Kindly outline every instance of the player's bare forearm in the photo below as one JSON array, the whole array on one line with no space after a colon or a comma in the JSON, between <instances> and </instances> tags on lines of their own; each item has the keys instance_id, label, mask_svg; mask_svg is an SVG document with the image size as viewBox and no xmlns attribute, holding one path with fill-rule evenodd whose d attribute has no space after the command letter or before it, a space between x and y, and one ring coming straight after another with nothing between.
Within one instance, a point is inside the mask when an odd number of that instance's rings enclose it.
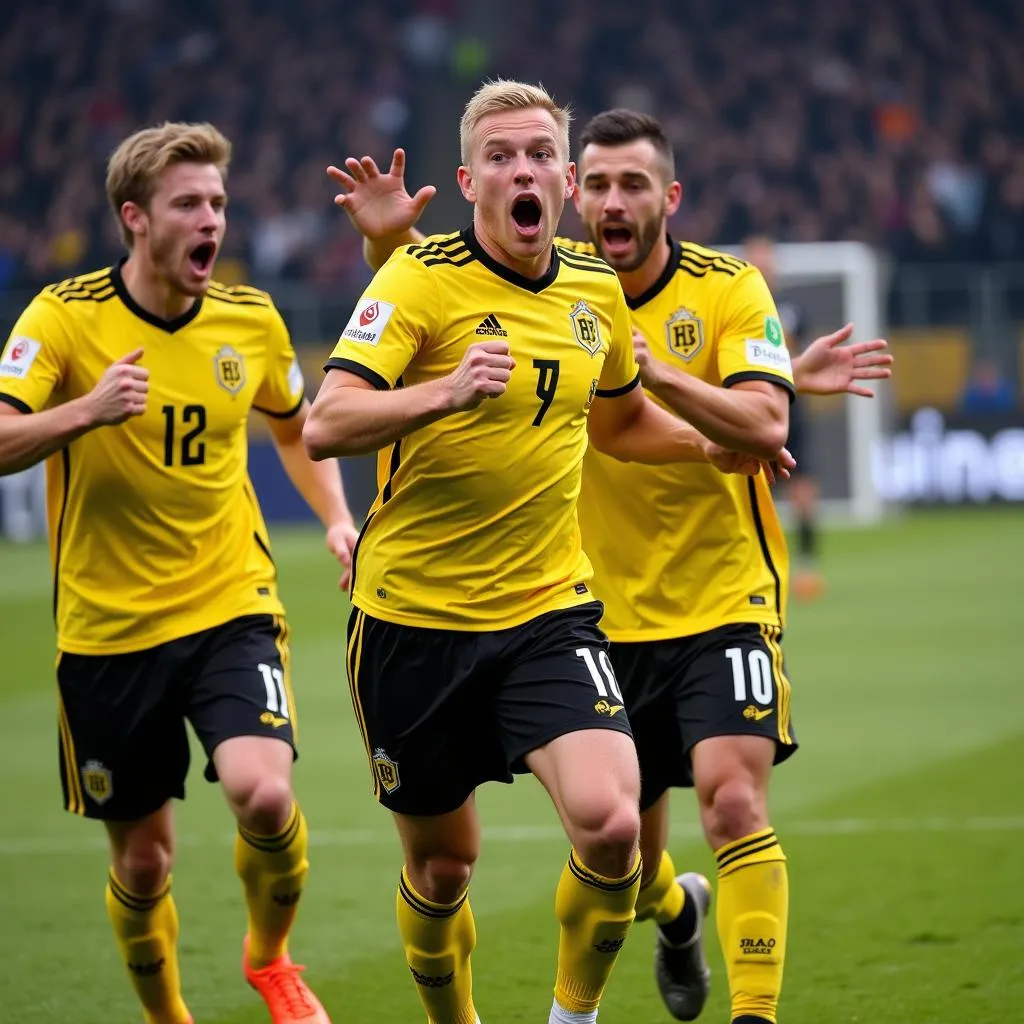
<instances>
[{"instance_id":1,"label":"player's bare forearm","mask_svg":"<svg viewBox=\"0 0 1024 1024\"><path fill-rule=\"evenodd\" d=\"M657 373L644 382L648 390L705 436L725 448L745 452L765 460L774 459L785 443L788 433L788 397L778 385L757 383L757 387L741 384L728 388L721 388L669 367L659 367Z\"/></svg>"},{"instance_id":2,"label":"player's bare forearm","mask_svg":"<svg viewBox=\"0 0 1024 1024\"><path fill-rule=\"evenodd\" d=\"M387 261L394 251L402 246L422 242L426 236L413 227L400 234L377 238L363 237L363 253L365 262L375 271L379 270Z\"/></svg>"},{"instance_id":3,"label":"player's bare forearm","mask_svg":"<svg viewBox=\"0 0 1024 1024\"><path fill-rule=\"evenodd\" d=\"M51 409L36 413L24 413L5 403L0 403L0 476L15 473L37 464L98 425L85 399L77 399Z\"/></svg>"},{"instance_id":4,"label":"player's bare forearm","mask_svg":"<svg viewBox=\"0 0 1024 1024\"><path fill-rule=\"evenodd\" d=\"M336 371L331 371L313 405L303 431L303 441L311 459L318 461L333 457L354 456L372 453L453 412L445 380L441 379L394 390L386 391L350 384L339 385L332 382L331 377Z\"/></svg>"},{"instance_id":5,"label":"player's bare forearm","mask_svg":"<svg viewBox=\"0 0 1024 1024\"><path fill-rule=\"evenodd\" d=\"M590 436L596 448L620 461L654 465L679 462L707 462L704 449L705 439L694 427L668 412L644 396L637 405L635 413L620 423L614 431L592 431Z\"/></svg>"},{"instance_id":6,"label":"player's bare forearm","mask_svg":"<svg viewBox=\"0 0 1024 1024\"><path fill-rule=\"evenodd\" d=\"M296 415L286 420L271 420L270 425L278 456L291 482L307 504L326 528L341 524L353 525L354 521L345 497L340 468L336 460L312 461L303 442L303 428L310 410L308 404Z\"/></svg>"}]
</instances>

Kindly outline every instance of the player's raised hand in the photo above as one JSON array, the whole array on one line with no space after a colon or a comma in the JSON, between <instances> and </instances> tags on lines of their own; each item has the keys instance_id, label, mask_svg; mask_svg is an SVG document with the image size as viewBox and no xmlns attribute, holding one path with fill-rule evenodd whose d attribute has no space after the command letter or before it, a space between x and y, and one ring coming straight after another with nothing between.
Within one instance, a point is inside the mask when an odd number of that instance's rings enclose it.
<instances>
[{"instance_id":1,"label":"player's raised hand","mask_svg":"<svg viewBox=\"0 0 1024 1024\"><path fill-rule=\"evenodd\" d=\"M459 366L448 378L450 408L453 412L475 408L488 398L497 398L506 391L516 361L511 357L509 343L501 341L491 341L473 344L467 349Z\"/></svg>"},{"instance_id":2,"label":"player's raised hand","mask_svg":"<svg viewBox=\"0 0 1024 1024\"><path fill-rule=\"evenodd\" d=\"M640 370L641 382L645 387L651 387L657 380L663 364L652 355L649 344L644 334L634 326L632 332L632 338L634 353Z\"/></svg>"},{"instance_id":3,"label":"player's raised hand","mask_svg":"<svg viewBox=\"0 0 1024 1024\"><path fill-rule=\"evenodd\" d=\"M137 364L144 354L141 347L119 359L109 366L88 396L90 410L97 426L119 424L132 417L145 413L149 387L149 371Z\"/></svg>"},{"instance_id":4,"label":"player's raised hand","mask_svg":"<svg viewBox=\"0 0 1024 1024\"><path fill-rule=\"evenodd\" d=\"M356 229L363 237L375 240L403 234L415 225L426 206L436 193L436 188L431 185L423 186L413 197L408 194L404 181L405 151L398 147L394 152L390 168L386 174L382 173L373 159L368 156L358 159L350 157L345 160L345 171L333 165L327 168L327 175L344 190L335 197L334 202L346 211Z\"/></svg>"},{"instance_id":5,"label":"player's raised hand","mask_svg":"<svg viewBox=\"0 0 1024 1024\"><path fill-rule=\"evenodd\" d=\"M818 394L835 394L848 393L864 397L873 397L873 391L857 384L857 380L885 379L891 376L892 355L886 352L888 344L884 338L845 345L852 333L854 325L849 323L831 334L817 338L794 362L795 380L799 392Z\"/></svg>"}]
</instances>

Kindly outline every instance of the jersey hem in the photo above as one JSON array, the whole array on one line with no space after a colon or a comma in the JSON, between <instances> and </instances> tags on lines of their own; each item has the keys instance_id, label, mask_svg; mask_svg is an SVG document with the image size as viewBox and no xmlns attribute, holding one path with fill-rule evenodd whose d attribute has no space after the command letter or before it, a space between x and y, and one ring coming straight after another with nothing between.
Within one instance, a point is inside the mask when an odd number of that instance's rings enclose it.
<instances>
[{"instance_id":1,"label":"jersey hem","mask_svg":"<svg viewBox=\"0 0 1024 1024\"><path fill-rule=\"evenodd\" d=\"M758 371L740 371L729 375L723 380L722 387L729 388L738 383L749 381L765 381L783 387L789 395L791 402L796 396L796 389L793 382L780 375Z\"/></svg>"},{"instance_id":2,"label":"jersey hem","mask_svg":"<svg viewBox=\"0 0 1024 1024\"><path fill-rule=\"evenodd\" d=\"M683 639L687 639L728 625L745 624L773 626L784 630L784 625L780 616L773 614L760 616L748 613L737 613L731 616L724 616L703 620L696 620L684 630L670 627L655 627L626 630L618 630L600 625L612 643L636 643Z\"/></svg>"},{"instance_id":3,"label":"jersey hem","mask_svg":"<svg viewBox=\"0 0 1024 1024\"><path fill-rule=\"evenodd\" d=\"M325 371L336 369L350 372L364 379L376 389L382 391L392 390L391 384L380 374L366 366L354 360L338 357L331 357L324 366Z\"/></svg>"},{"instance_id":4,"label":"jersey hem","mask_svg":"<svg viewBox=\"0 0 1024 1024\"><path fill-rule=\"evenodd\" d=\"M63 636L58 632L57 649L63 653L92 656L106 656L141 652L221 626L240 618L254 615L285 616L285 609L279 600L257 607L238 609L227 615L184 624L179 628L163 630L151 634L133 635L132 641L101 643L83 643Z\"/></svg>"},{"instance_id":5,"label":"jersey hem","mask_svg":"<svg viewBox=\"0 0 1024 1024\"><path fill-rule=\"evenodd\" d=\"M551 612L567 610L599 600L589 589L582 595L571 594L565 601L549 601L530 608L524 615L485 621L462 619L452 615L443 619L436 616L399 613L358 596L352 596L352 605L372 617L395 625L462 632L479 633L518 627Z\"/></svg>"},{"instance_id":6,"label":"jersey hem","mask_svg":"<svg viewBox=\"0 0 1024 1024\"><path fill-rule=\"evenodd\" d=\"M291 409L281 412L275 411L253 404L252 408L257 411L273 418L282 420L292 418L298 414L306 400L304 394Z\"/></svg>"}]
</instances>

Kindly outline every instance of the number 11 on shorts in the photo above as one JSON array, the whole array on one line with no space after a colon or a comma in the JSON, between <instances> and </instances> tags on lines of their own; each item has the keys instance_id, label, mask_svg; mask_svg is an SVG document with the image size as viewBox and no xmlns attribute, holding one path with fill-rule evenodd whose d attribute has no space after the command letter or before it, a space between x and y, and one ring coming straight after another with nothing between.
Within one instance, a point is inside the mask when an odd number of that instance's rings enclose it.
<instances>
[{"instance_id":1,"label":"number 11 on shorts","mask_svg":"<svg viewBox=\"0 0 1024 1024\"><path fill-rule=\"evenodd\" d=\"M257 667L261 674L266 688L267 702L267 710L274 714L278 714L285 719L289 718L289 710L282 669L261 662Z\"/></svg>"}]
</instances>

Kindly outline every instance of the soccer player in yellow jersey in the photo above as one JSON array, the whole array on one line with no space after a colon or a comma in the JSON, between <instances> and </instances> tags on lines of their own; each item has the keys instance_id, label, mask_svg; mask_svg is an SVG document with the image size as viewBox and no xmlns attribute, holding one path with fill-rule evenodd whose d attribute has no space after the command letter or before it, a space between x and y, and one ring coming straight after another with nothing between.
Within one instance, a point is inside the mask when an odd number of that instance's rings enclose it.
<instances>
[{"instance_id":1,"label":"soccer player in yellow jersey","mask_svg":"<svg viewBox=\"0 0 1024 1024\"><path fill-rule=\"evenodd\" d=\"M327 546L347 567L356 535L336 464L311 462L300 439L309 406L286 327L268 295L251 287L226 288L210 278L224 233L229 142L212 125L171 123L137 132L121 144L110 159L106 189L129 253L118 265L45 288L22 313L0 358L0 474L47 459L49 516L58 651L60 764L67 810L104 821L112 850L106 902L120 951L149 1024L183 1024L191 1019L179 986L178 920L170 887L174 840L171 799L183 797L190 750L184 721L190 721L207 754L206 778L219 781L238 824L234 858L249 913L243 967L246 979L265 998L274 1024L327 1024L328 1016L287 954L287 940L307 874L307 828L291 789L295 706L289 679L288 637L266 530L247 472L247 420L252 409L265 413L287 474L327 527Z\"/></svg>"},{"instance_id":2,"label":"soccer player in yellow jersey","mask_svg":"<svg viewBox=\"0 0 1024 1024\"><path fill-rule=\"evenodd\" d=\"M635 913L659 924L656 967L661 996L676 1019L694 1020L706 1001L709 975L702 948L702 928L710 897L708 883L695 872L677 876L667 852L669 786L696 786L704 829L719 863L718 926L729 974L733 1024L774 1023L782 976L788 909L785 857L767 816L766 797L770 768L797 748L790 717L790 688L780 648L786 600L787 565L784 541L764 475L731 477L703 464L648 466L619 462L592 446L585 458L579 507L584 547L595 567L594 588L606 605L602 624L611 638L610 656L633 724L641 768L643 882ZM792 367L770 294L757 270L721 252L673 240L665 226L680 201L671 148L657 121L631 111L611 111L594 118L583 131L577 204L593 243L555 242L603 258L618 272L639 335L638 348L648 389L703 430L709 455L724 445L767 457L785 433L787 406L794 382L801 391L865 393L853 381L889 376L884 340L842 346L852 327L815 341ZM412 227L435 190L428 185L411 197L403 187L404 154L397 150L390 173L381 175L371 158L352 159L328 172L346 191L336 199L365 236L367 260L378 266L397 245L423 239Z\"/></svg>"},{"instance_id":3,"label":"soccer player in yellow jersey","mask_svg":"<svg viewBox=\"0 0 1024 1024\"><path fill-rule=\"evenodd\" d=\"M458 183L474 210L471 228L401 250L375 276L342 332L303 434L315 458L379 451L380 492L364 526L354 559L348 661L351 694L372 770L375 795L394 814L405 858L397 895L398 921L409 969L433 1024L475 1024L470 963L476 932L467 892L481 837L473 793L479 784L530 770L547 788L573 845L554 900L561 927L551 1024L594 1022L603 989L631 923L642 870L638 853L640 776L623 700L598 623L603 609L590 591L591 566L581 549L576 507L587 439L614 458L657 462L704 457L693 430L643 396L631 342L629 312L615 275L602 260L553 247L553 231L576 182L569 155L568 115L540 87L501 81L481 86L463 112Z\"/></svg>"}]
</instances>

